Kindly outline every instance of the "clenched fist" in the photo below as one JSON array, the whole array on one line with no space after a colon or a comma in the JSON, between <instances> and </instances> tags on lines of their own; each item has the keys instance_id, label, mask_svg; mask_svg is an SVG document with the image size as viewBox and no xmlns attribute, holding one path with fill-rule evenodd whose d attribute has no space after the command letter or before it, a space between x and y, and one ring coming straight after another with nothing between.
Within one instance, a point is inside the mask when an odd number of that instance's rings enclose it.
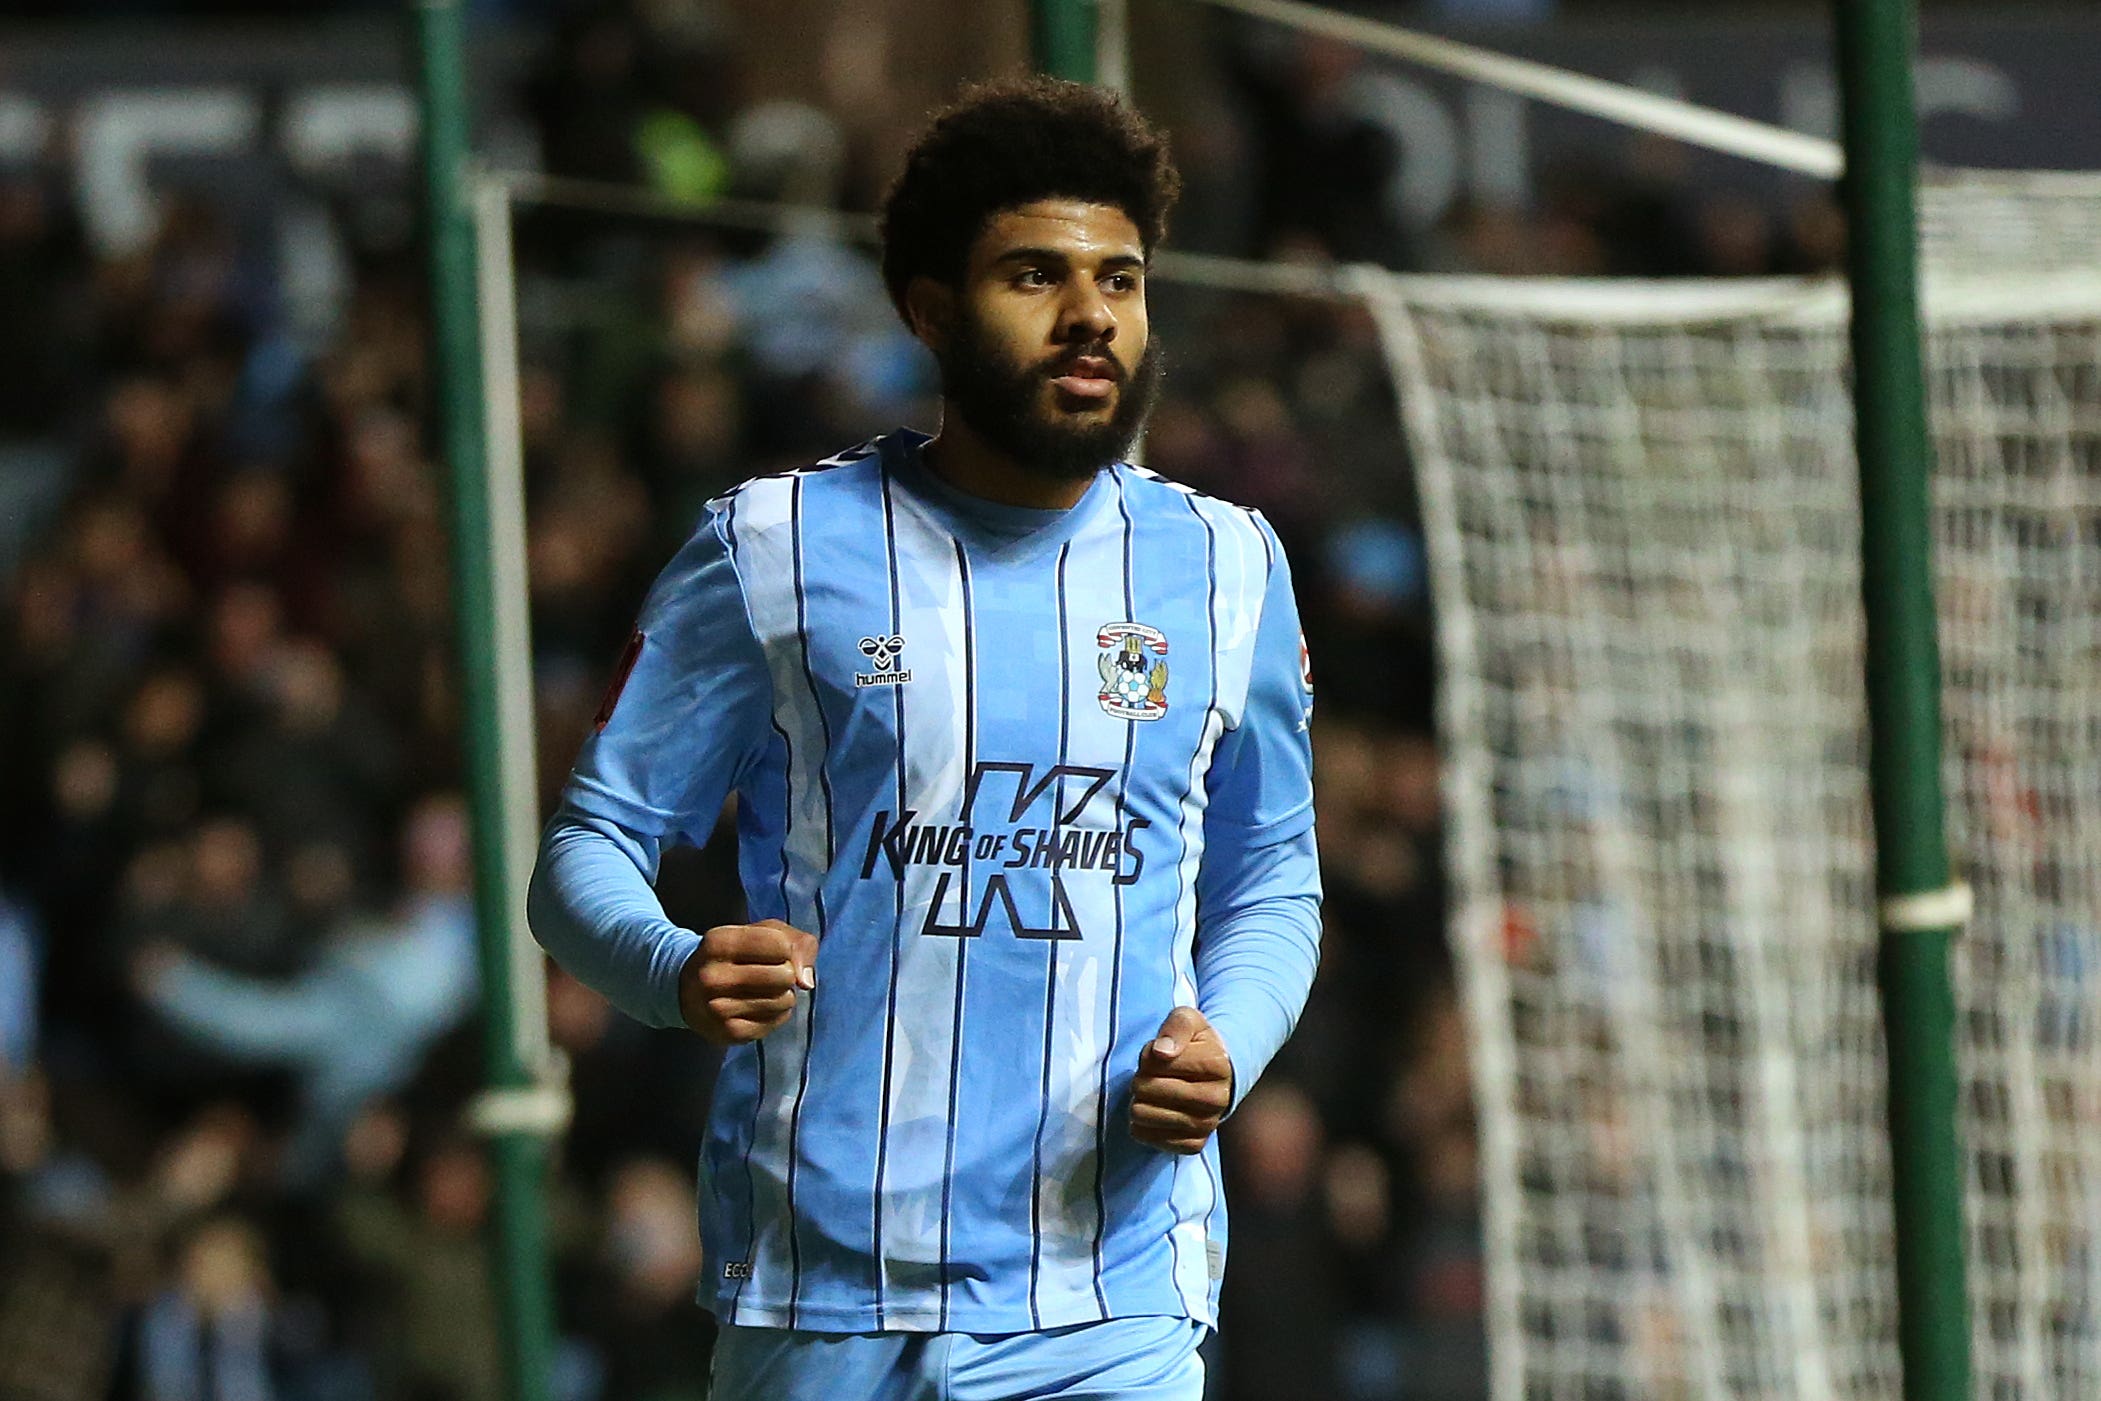
<instances>
[{"instance_id":1,"label":"clenched fist","mask_svg":"<svg viewBox=\"0 0 2101 1401\"><path fill-rule=\"evenodd\" d=\"M1141 1143L1189 1155L1200 1151L1232 1103L1233 1068L1225 1045L1196 1008L1184 1006L1171 1011L1155 1039L1144 1048L1133 1087L1132 1134Z\"/></svg>"},{"instance_id":2,"label":"clenched fist","mask_svg":"<svg viewBox=\"0 0 2101 1401\"><path fill-rule=\"evenodd\" d=\"M818 939L775 918L752 924L718 926L705 932L700 949L690 956L680 972L679 1007L686 1025L716 1045L742 1044L760 1039L785 1022L794 1010L797 989L814 989Z\"/></svg>"}]
</instances>

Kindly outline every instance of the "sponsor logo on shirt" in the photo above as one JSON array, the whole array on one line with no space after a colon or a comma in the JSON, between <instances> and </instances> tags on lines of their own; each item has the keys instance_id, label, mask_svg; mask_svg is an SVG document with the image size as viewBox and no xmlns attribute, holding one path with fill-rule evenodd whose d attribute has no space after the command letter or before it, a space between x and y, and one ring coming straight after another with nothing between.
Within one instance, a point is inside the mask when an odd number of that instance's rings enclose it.
<instances>
[{"instance_id":1,"label":"sponsor logo on shirt","mask_svg":"<svg viewBox=\"0 0 2101 1401\"><path fill-rule=\"evenodd\" d=\"M918 810L879 811L869 832L860 877L869 880L886 864L891 878L902 878L909 866L939 869L921 934L973 937L985 933L999 914L1017 937L1073 940L1083 937L1066 884L1068 874L1099 873L1120 887L1137 882L1146 862L1137 837L1150 820L1131 816L1116 826L1082 825L1089 809L1117 774L1113 769L1068 764L1039 769L1027 763L983 761L974 766L956 822L922 821ZM1011 874L1025 870L1050 872L1051 900L1045 923L1023 910L1010 884ZM989 783L992 793L1012 792L1004 807L995 796L979 803ZM1101 806L1114 810L1113 799L1101 799ZM950 894L959 881L964 890Z\"/></svg>"},{"instance_id":2,"label":"sponsor logo on shirt","mask_svg":"<svg viewBox=\"0 0 2101 1401\"><path fill-rule=\"evenodd\" d=\"M1165 693L1169 675L1166 660L1170 642L1159 629L1140 623L1127 621L1106 623L1097 630L1098 664L1103 684L1098 699L1104 711L1114 717L1137 721L1155 721L1167 713L1168 703Z\"/></svg>"},{"instance_id":3,"label":"sponsor logo on shirt","mask_svg":"<svg viewBox=\"0 0 2101 1401\"><path fill-rule=\"evenodd\" d=\"M871 672L856 672L855 683L857 688L903 685L912 679L912 670L898 666L902 649L907 643L902 635L887 636L876 635L861 637L857 647L875 669Z\"/></svg>"}]
</instances>

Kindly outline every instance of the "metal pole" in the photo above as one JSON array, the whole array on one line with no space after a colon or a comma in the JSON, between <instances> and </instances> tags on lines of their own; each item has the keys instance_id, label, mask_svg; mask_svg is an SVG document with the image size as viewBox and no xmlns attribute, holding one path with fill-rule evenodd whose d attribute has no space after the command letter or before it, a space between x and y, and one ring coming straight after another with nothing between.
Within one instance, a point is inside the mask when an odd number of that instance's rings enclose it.
<instances>
[{"instance_id":1,"label":"metal pole","mask_svg":"<svg viewBox=\"0 0 2101 1401\"><path fill-rule=\"evenodd\" d=\"M1097 18L1092 0L1031 0L1031 56L1038 70L1051 76L1092 83L1097 80Z\"/></svg>"},{"instance_id":2,"label":"metal pole","mask_svg":"<svg viewBox=\"0 0 2101 1401\"><path fill-rule=\"evenodd\" d=\"M500 179L471 176L469 197L475 240L478 373L483 405L483 486L488 525L489 628L493 638L502 829L502 885L508 900L510 1038L514 1057L552 1097L556 1132L568 1122L565 1073L549 1040L543 955L526 924L525 901L540 828L531 641L516 284L509 189Z\"/></svg>"},{"instance_id":3,"label":"metal pole","mask_svg":"<svg viewBox=\"0 0 2101 1401\"><path fill-rule=\"evenodd\" d=\"M1095 81L1126 98L1131 97L1128 0L1093 0L1095 8L1096 40L1095 44L1096 64Z\"/></svg>"},{"instance_id":4,"label":"metal pole","mask_svg":"<svg viewBox=\"0 0 2101 1401\"><path fill-rule=\"evenodd\" d=\"M475 891L485 1018L485 1067L489 1090L475 1117L491 1139L496 1177L496 1234L492 1249L506 1365L505 1394L514 1401L546 1401L554 1328L544 1215L546 1115L534 1065L521 1055L513 1002L519 893L506 843L506 791L496 597L499 579L487 477L476 307L476 249L467 175L469 127L460 0L416 0L432 324L431 349L443 453L450 467L454 603L474 839Z\"/></svg>"},{"instance_id":5,"label":"metal pole","mask_svg":"<svg viewBox=\"0 0 2101 1401\"><path fill-rule=\"evenodd\" d=\"M1951 941L1966 916L1964 892L1951 878L1941 782L1940 675L1931 569L1930 446L1918 300L1915 195L1917 139L1912 70L1916 37L1912 0L1839 0L1837 30L1848 173L1843 186L1849 217L1858 452L1860 460L1872 789L1882 927L1879 966L1887 1045L1901 1351L1906 1401L1969 1401L1970 1337L1965 1284L1963 1178L1957 1135L1956 1017L1950 968Z\"/></svg>"}]
</instances>

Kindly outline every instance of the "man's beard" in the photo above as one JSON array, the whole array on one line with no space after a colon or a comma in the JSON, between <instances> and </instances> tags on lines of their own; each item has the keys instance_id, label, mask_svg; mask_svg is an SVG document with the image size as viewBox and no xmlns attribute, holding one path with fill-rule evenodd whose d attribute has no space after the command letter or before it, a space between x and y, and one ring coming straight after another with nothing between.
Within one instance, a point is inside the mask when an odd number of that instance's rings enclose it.
<instances>
[{"instance_id":1,"label":"man's beard","mask_svg":"<svg viewBox=\"0 0 2101 1401\"><path fill-rule=\"evenodd\" d=\"M1082 480L1124 457L1143 426L1153 402L1161 372L1159 341L1152 340L1137 366L1119 379L1115 406L1106 420L1083 424L1044 406L1047 382L1069 372L1071 363L1083 357L1095 357L1120 366L1103 342L1071 346L1042 362L1024 367L1011 364L966 311L940 363L944 395L968 426L1021 468L1056 480Z\"/></svg>"}]
</instances>

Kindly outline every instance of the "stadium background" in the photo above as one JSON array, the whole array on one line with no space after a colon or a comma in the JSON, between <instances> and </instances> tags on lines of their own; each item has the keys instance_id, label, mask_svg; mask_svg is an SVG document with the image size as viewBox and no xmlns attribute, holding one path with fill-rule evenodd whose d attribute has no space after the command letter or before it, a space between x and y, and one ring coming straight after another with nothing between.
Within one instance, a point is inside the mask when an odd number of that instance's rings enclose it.
<instances>
[{"instance_id":1,"label":"stadium background","mask_svg":"<svg viewBox=\"0 0 2101 1401\"><path fill-rule=\"evenodd\" d=\"M404 39L393 5L151 4L15 4L0 49L0 1161L0 1397L494 1397L498 1362L481 1250L488 1176L458 1117L479 1076L440 477L433 470ZM1428 613L1421 544L1389 382L1368 317L1342 303L1157 289L1171 378L1145 450L1156 468L1269 513L1295 556L1320 684L1319 797L1329 901L1325 966L1299 1034L1225 1135L1236 1222L1218 1392L1227 1397L1475 1397L1484 1387L1474 1145L1463 1034L1443 953ZM644 587L710 493L748 474L808 460L898 422L929 423L929 366L896 325L865 256L822 240L535 211L518 230L540 768L551 797ZM1137 98L1172 130L1189 189L1172 241L1190 250L1455 272L1743 276L1834 267L1844 230L1827 192L1369 62L1354 53L1157 2L1133 7ZM507 165L648 186L698 206L722 194L869 209L915 122L961 80L1023 64L1022 5L522 1L481 5L475 42L485 147ZM556 972L549 1010L577 1088L555 1209L565 1399L695 1397L706 1367L689 1178L711 1067L695 1038L635 1028ZM1831 116L1821 5L1726 19L1515 0L1381 8L1429 23L1497 22L1496 45L1813 127ZM1930 5L1924 94L1932 153L1978 165L2095 165L2101 132L2068 119L2101 55L2101 24L2081 9L2007 17ZM737 916L727 844L668 867L666 904L696 928Z\"/></svg>"}]
</instances>

